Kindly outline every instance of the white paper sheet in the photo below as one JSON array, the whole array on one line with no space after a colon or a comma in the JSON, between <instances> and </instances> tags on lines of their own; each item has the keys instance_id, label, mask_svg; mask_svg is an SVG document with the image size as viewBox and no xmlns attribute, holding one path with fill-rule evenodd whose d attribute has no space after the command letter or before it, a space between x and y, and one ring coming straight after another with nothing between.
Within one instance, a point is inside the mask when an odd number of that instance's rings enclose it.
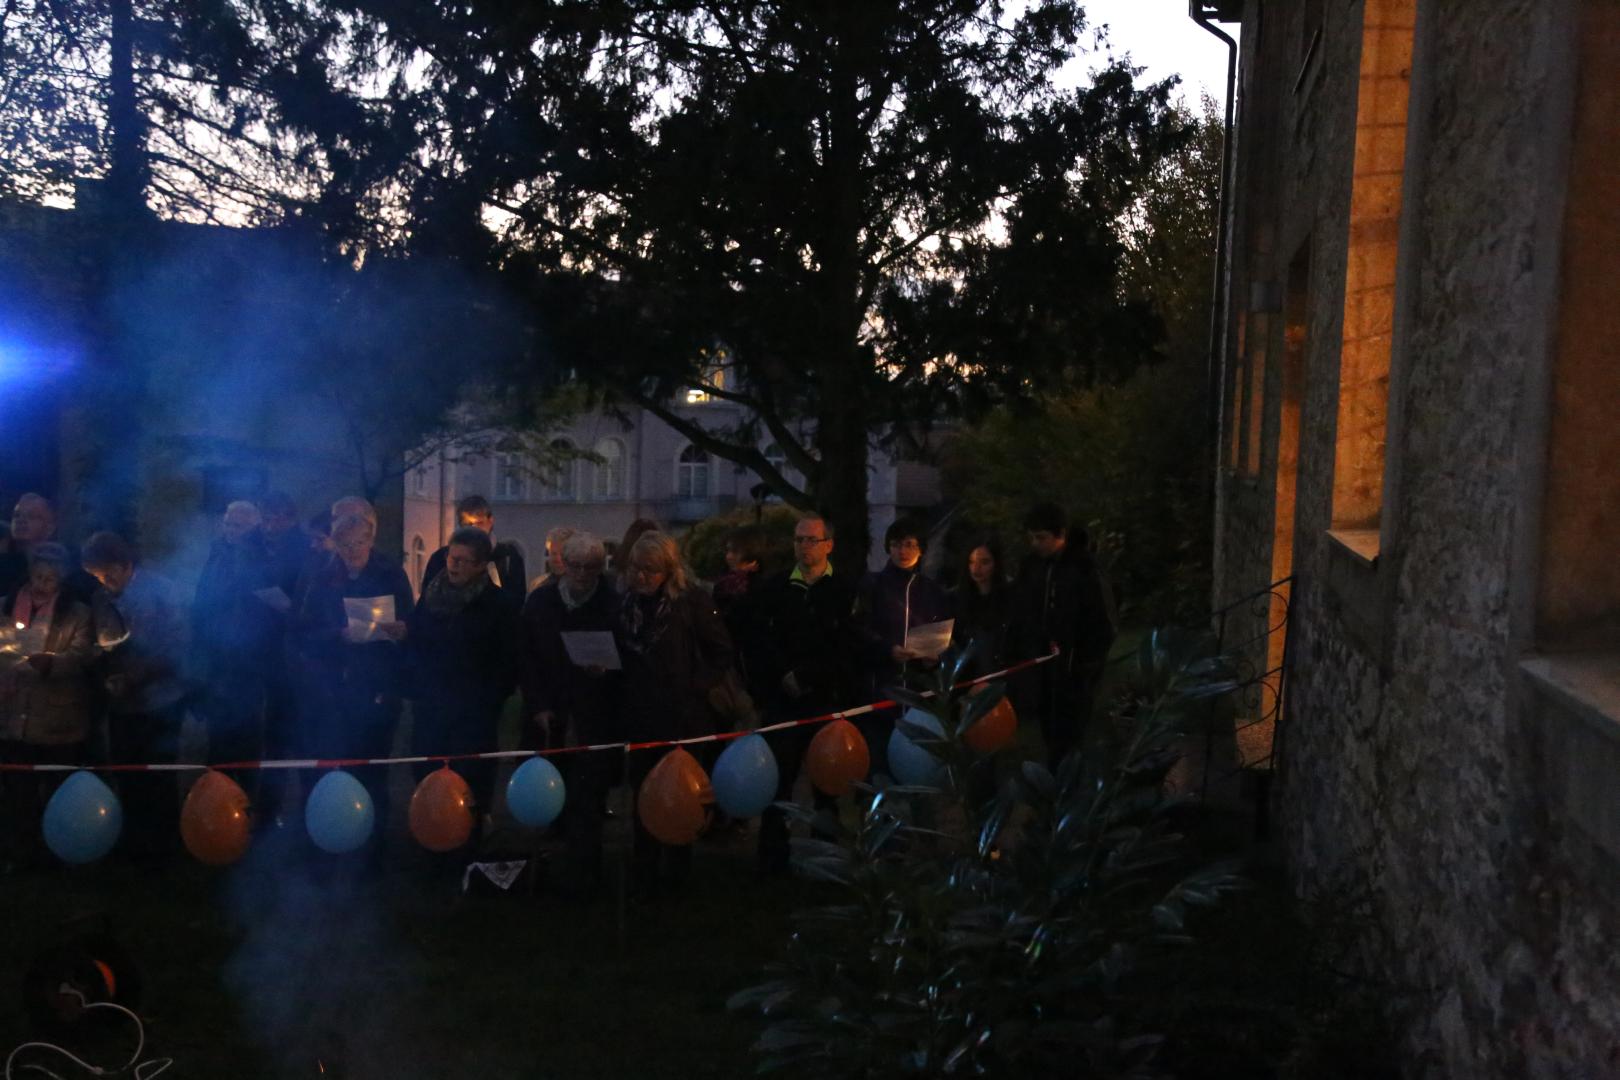
<instances>
[{"instance_id":1,"label":"white paper sheet","mask_svg":"<svg viewBox=\"0 0 1620 1080\"><path fill-rule=\"evenodd\" d=\"M580 667L598 667L610 670L619 670L622 666L612 633L605 631L574 631L561 633L562 642L571 662Z\"/></svg>"},{"instance_id":2,"label":"white paper sheet","mask_svg":"<svg viewBox=\"0 0 1620 1080\"><path fill-rule=\"evenodd\" d=\"M349 628L348 638L351 643L360 643L389 640L381 631L380 624L396 622L394 598L390 595L370 598L345 598L344 602Z\"/></svg>"},{"instance_id":3,"label":"white paper sheet","mask_svg":"<svg viewBox=\"0 0 1620 1080\"><path fill-rule=\"evenodd\" d=\"M273 610L279 613L285 613L291 610L291 600L285 592L278 586L273 586L269 588L254 590L254 595Z\"/></svg>"},{"instance_id":4,"label":"white paper sheet","mask_svg":"<svg viewBox=\"0 0 1620 1080\"><path fill-rule=\"evenodd\" d=\"M950 644L954 623L953 619L939 621L910 627L904 644L908 650L929 658L937 658Z\"/></svg>"}]
</instances>

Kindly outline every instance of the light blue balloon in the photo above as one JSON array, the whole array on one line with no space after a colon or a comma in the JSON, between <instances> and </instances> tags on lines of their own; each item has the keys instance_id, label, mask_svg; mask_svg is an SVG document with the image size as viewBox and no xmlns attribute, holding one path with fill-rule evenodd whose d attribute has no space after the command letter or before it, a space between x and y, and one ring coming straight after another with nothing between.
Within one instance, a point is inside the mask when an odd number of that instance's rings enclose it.
<instances>
[{"instance_id":1,"label":"light blue balloon","mask_svg":"<svg viewBox=\"0 0 1620 1080\"><path fill-rule=\"evenodd\" d=\"M779 781L778 764L766 740L758 734L749 734L733 741L720 756L712 772L711 781L717 805L727 814L735 818L749 818L759 815L774 801Z\"/></svg>"},{"instance_id":2,"label":"light blue balloon","mask_svg":"<svg viewBox=\"0 0 1620 1080\"><path fill-rule=\"evenodd\" d=\"M937 786L943 783L946 775L944 764L925 748L918 745L901 730L897 723L889 739L887 750L889 767L895 779L904 785ZM917 709L910 709L904 714L903 721L934 732L940 738L944 738L944 730L939 720L930 713Z\"/></svg>"},{"instance_id":3,"label":"light blue balloon","mask_svg":"<svg viewBox=\"0 0 1620 1080\"><path fill-rule=\"evenodd\" d=\"M514 817L525 826L538 828L548 826L558 818L564 806L566 791L562 775L548 759L537 755L522 763L512 774L507 784L507 804Z\"/></svg>"},{"instance_id":4,"label":"light blue balloon","mask_svg":"<svg viewBox=\"0 0 1620 1080\"><path fill-rule=\"evenodd\" d=\"M47 804L43 819L44 838L51 851L66 862L74 864L88 863L100 858L110 851L120 835L122 820L121 806L114 792L97 775L80 769L74 772L60 785Z\"/></svg>"},{"instance_id":5,"label":"light blue balloon","mask_svg":"<svg viewBox=\"0 0 1620 1080\"><path fill-rule=\"evenodd\" d=\"M375 822L375 810L371 796L363 784L346 770L332 770L323 775L311 791L306 802L305 817L306 828L312 840L321 850L334 854L351 852L362 846L371 835Z\"/></svg>"}]
</instances>

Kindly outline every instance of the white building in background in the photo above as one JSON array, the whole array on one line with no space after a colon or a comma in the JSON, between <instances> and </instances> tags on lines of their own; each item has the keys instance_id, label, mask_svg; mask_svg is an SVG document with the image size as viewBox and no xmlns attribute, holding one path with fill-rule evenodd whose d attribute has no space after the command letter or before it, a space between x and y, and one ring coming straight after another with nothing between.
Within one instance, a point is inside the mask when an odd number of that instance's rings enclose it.
<instances>
[{"instance_id":1,"label":"white building in background","mask_svg":"<svg viewBox=\"0 0 1620 1080\"><path fill-rule=\"evenodd\" d=\"M554 447L593 454L597 460L571 459L552 475L537 475L534 463L523 454L448 448L404 476L404 539L407 573L418 590L427 559L453 532L455 502L468 495L484 495L494 507L496 537L521 545L531 577L540 574L545 533L558 525L587 530L602 537L611 550L635 518L651 518L678 535L697 521L756 503L752 491L761 480L754 472L698 448L684 436L647 411L631 410L621 417L600 412L583 413L552 435ZM881 566L885 558L877 541L900 512L930 509L940 501L939 475L933 466L896 460L883 451L873 450L869 472L870 521L874 543L871 566ZM706 397L693 390L676 409L712 430L731 428L740 420L744 407ZM773 441L760 446L767 457L783 463L785 456Z\"/></svg>"}]
</instances>

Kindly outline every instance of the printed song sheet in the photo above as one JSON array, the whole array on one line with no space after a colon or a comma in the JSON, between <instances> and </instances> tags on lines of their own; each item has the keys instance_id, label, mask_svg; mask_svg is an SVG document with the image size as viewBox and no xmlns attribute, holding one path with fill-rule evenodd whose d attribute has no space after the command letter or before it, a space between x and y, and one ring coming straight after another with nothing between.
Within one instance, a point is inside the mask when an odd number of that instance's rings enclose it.
<instances>
[{"instance_id":1,"label":"printed song sheet","mask_svg":"<svg viewBox=\"0 0 1620 1080\"><path fill-rule=\"evenodd\" d=\"M381 631L380 624L396 622L395 604L392 595L366 598L345 598L344 603L348 621L348 640L356 643L389 640Z\"/></svg>"},{"instance_id":2,"label":"printed song sheet","mask_svg":"<svg viewBox=\"0 0 1620 1080\"><path fill-rule=\"evenodd\" d=\"M561 633L562 642L570 660L576 665L582 667L598 667L610 670L619 670L622 666L612 633L605 631L572 631Z\"/></svg>"},{"instance_id":3,"label":"printed song sheet","mask_svg":"<svg viewBox=\"0 0 1620 1080\"><path fill-rule=\"evenodd\" d=\"M929 658L937 658L950 644L954 624L954 620L949 619L910 627L906 637L905 646L908 650Z\"/></svg>"}]
</instances>

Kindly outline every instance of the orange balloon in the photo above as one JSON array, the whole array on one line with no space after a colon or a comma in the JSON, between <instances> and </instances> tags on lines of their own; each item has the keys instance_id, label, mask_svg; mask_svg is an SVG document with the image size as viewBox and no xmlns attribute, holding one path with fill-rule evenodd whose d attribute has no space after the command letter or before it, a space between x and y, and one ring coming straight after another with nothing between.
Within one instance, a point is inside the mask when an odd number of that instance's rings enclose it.
<instances>
[{"instance_id":1,"label":"orange balloon","mask_svg":"<svg viewBox=\"0 0 1620 1080\"><path fill-rule=\"evenodd\" d=\"M979 753L989 753L1008 745L1017 735L1017 717L1010 700L1004 697L987 713L974 722L962 735L963 740L969 748Z\"/></svg>"},{"instance_id":2,"label":"orange balloon","mask_svg":"<svg viewBox=\"0 0 1620 1080\"><path fill-rule=\"evenodd\" d=\"M853 723L843 719L837 719L823 726L811 741L805 760L810 779L816 788L829 795L836 797L845 794L854 782L865 779L870 768L870 754L863 736Z\"/></svg>"},{"instance_id":3,"label":"orange balloon","mask_svg":"<svg viewBox=\"0 0 1620 1080\"><path fill-rule=\"evenodd\" d=\"M644 827L658 840L667 845L684 846L694 842L707 824L705 805L714 802L713 791L708 776L692 755L678 746L669 751L653 768L642 783L637 799L637 810Z\"/></svg>"},{"instance_id":4,"label":"orange balloon","mask_svg":"<svg viewBox=\"0 0 1620 1080\"><path fill-rule=\"evenodd\" d=\"M247 794L233 779L215 770L207 770L192 786L183 805L180 820L180 831L185 846L199 861L212 866L226 866L238 860L250 847L252 822Z\"/></svg>"},{"instance_id":5,"label":"orange balloon","mask_svg":"<svg viewBox=\"0 0 1620 1080\"><path fill-rule=\"evenodd\" d=\"M409 806L409 828L412 835L423 847L435 852L447 852L460 847L466 843L473 829L472 795L464 777L445 765L424 777L412 795Z\"/></svg>"}]
</instances>

